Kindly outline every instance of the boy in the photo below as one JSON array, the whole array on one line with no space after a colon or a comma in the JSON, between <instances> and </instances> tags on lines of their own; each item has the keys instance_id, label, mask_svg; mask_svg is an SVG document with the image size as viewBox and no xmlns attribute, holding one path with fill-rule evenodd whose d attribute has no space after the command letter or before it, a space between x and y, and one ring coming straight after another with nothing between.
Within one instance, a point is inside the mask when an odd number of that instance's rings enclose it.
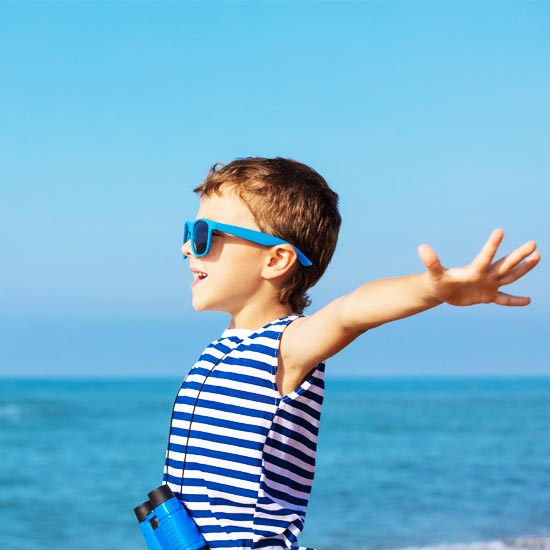
<instances>
[{"instance_id":1,"label":"boy","mask_svg":"<svg viewBox=\"0 0 550 550\"><path fill-rule=\"evenodd\" d=\"M511 306L528 305L529 299L505 294L498 289L527 274L540 260L534 241L528 242L497 262L492 262L504 234L496 229L471 264L461 268L443 269L433 249L423 244L417 251L427 271L421 274L371 282L336 300L309 317L301 315L308 302L306 292L323 274L334 252L341 220L337 206L338 198L319 174L299 162L285 159L248 158L212 168L205 182L195 190L202 198L196 221L186 222L183 251L193 275L192 291L194 309L224 311L230 314L229 328L205 350L182 384L173 409L164 480L187 507L211 549L297 549L313 479L317 438L323 394L324 362L371 328L430 309L440 304L467 305L492 302Z\"/></svg>"}]
</instances>

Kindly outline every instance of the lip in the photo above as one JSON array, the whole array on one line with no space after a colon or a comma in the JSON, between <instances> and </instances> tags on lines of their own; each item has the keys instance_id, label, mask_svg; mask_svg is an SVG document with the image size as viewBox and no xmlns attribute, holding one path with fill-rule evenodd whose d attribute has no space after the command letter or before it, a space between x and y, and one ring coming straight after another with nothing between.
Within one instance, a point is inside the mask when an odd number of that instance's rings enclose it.
<instances>
[{"instance_id":1,"label":"lip","mask_svg":"<svg viewBox=\"0 0 550 550\"><path fill-rule=\"evenodd\" d=\"M205 280L208 276L208 274L204 271L194 266L191 266L190 270L193 275L193 280L191 286L194 287L199 284L205 281Z\"/></svg>"}]
</instances>

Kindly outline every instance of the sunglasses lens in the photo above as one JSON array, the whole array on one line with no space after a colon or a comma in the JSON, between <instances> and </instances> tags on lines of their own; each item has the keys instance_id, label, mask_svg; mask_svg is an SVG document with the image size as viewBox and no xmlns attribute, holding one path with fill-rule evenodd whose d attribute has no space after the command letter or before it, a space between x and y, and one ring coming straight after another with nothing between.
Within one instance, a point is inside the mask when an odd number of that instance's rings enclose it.
<instances>
[{"instance_id":1,"label":"sunglasses lens","mask_svg":"<svg viewBox=\"0 0 550 550\"><path fill-rule=\"evenodd\" d=\"M207 250L208 240L208 226L205 222L201 221L197 221L194 226L193 235L193 241L194 253L199 256L205 254Z\"/></svg>"}]
</instances>

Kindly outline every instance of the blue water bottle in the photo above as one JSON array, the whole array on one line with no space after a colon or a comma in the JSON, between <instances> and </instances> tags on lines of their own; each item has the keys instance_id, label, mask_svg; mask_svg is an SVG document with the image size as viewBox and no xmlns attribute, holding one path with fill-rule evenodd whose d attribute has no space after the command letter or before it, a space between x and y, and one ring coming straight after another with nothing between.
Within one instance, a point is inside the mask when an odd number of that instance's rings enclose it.
<instances>
[{"instance_id":1,"label":"blue water bottle","mask_svg":"<svg viewBox=\"0 0 550 550\"><path fill-rule=\"evenodd\" d=\"M149 493L149 500L151 504L155 518L158 522L158 529L152 529L163 550L208 550L208 546L194 521L182 504L174 495L168 485L163 485Z\"/></svg>"},{"instance_id":2,"label":"blue water bottle","mask_svg":"<svg viewBox=\"0 0 550 550\"><path fill-rule=\"evenodd\" d=\"M148 550L163 550L163 548L155 535L155 531L158 527L158 521L153 510L151 502L149 500L134 508L134 511L139 523L141 531L145 539Z\"/></svg>"}]
</instances>

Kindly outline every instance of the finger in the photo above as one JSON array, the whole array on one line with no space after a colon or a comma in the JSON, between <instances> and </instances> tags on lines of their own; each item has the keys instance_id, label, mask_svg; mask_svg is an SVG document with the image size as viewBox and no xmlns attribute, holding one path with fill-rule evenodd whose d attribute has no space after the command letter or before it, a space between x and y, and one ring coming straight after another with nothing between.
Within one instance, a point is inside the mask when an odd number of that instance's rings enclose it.
<instances>
[{"instance_id":1,"label":"finger","mask_svg":"<svg viewBox=\"0 0 550 550\"><path fill-rule=\"evenodd\" d=\"M480 271L486 271L491 264L504 236L502 229L495 229L491 234L479 253L474 259L472 263L473 266Z\"/></svg>"},{"instance_id":2,"label":"finger","mask_svg":"<svg viewBox=\"0 0 550 550\"><path fill-rule=\"evenodd\" d=\"M444 273L445 270L441 264L439 259L435 252L428 244L423 244L419 246L417 251L420 258L426 268L432 276L437 277L441 277Z\"/></svg>"},{"instance_id":3,"label":"finger","mask_svg":"<svg viewBox=\"0 0 550 550\"><path fill-rule=\"evenodd\" d=\"M510 295L499 291L497 297L494 301L494 303L499 305L506 306L524 306L528 305L531 301L529 297L523 297Z\"/></svg>"},{"instance_id":4,"label":"finger","mask_svg":"<svg viewBox=\"0 0 550 550\"><path fill-rule=\"evenodd\" d=\"M530 271L539 263L540 259L540 255L537 253L532 256L504 275L498 279L499 285L507 285L512 283L522 277Z\"/></svg>"},{"instance_id":5,"label":"finger","mask_svg":"<svg viewBox=\"0 0 550 550\"><path fill-rule=\"evenodd\" d=\"M529 241L498 261L493 264L496 270L498 275L505 275L506 273L514 268L535 251L537 244L533 241Z\"/></svg>"}]
</instances>

